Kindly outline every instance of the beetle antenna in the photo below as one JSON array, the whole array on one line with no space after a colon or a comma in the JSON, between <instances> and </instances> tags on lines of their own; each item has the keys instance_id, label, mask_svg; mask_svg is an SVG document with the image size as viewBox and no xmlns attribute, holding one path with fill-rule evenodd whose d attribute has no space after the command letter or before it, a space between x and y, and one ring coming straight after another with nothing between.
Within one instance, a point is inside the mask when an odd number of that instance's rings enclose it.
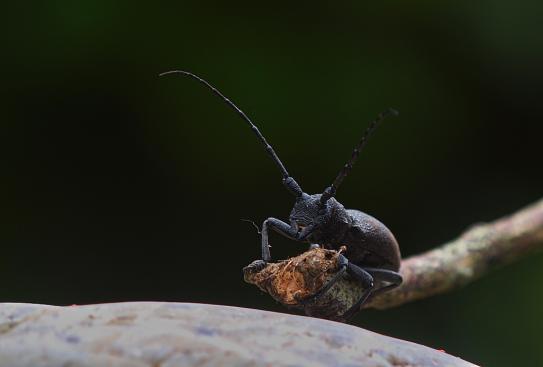
<instances>
[{"instance_id":1,"label":"beetle antenna","mask_svg":"<svg viewBox=\"0 0 543 367\"><path fill-rule=\"evenodd\" d=\"M335 196L337 189L341 184L344 178L349 174L352 169L353 164L354 164L359 156L361 151L367 143L369 137L376 129L379 124L387 117L391 115L398 116L398 112L391 108L389 108L378 115L376 119L371 122L353 151L350 159L343 167L331 185L325 189L321 197L321 204L326 203L330 198Z\"/></svg>"},{"instance_id":2,"label":"beetle antenna","mask_svg":"<svg viewBox=\"0 0 543 367\"><path fill-rule=\"evenodd\" d=\"M181 70L174 70L158 74L162 76L170 74L181 74L195 79L210 89L213 93L219 97L228 105L238 113L241 117L244 120L248 123L253 131L264 146L266 151L278 167L283 177L283 182L287 189L296 196L301 196L302 192L300 187L290 175L270 144L267 141L258 129L244 112L239 108L229 99L213 86L205 80L193 73Z\"/></svg>"},{"instance_id":3,"label":"beetle antenna","mask_svg":"<svg viewBox=\"0 0 543 367\"><path fill-rule=\"evenodd\" d=\"M259 235L261 234L261 230L260 229L256 224L254 221L247 219L239 219L242 221L247 222L253 225L253 226L256 230Z\"/></svg>"}]
</instances>

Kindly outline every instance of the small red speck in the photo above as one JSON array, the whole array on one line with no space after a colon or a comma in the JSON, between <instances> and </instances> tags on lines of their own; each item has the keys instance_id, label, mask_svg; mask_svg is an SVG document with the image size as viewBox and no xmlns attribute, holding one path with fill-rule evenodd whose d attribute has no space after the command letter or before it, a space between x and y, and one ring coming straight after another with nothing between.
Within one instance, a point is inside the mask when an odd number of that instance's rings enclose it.
<instances>
[{"instance_id":1,"label":"small red speck","mask_svg":"<svg viewBox=\"0 0 543 367\"><path fill-rule=\"evenodd\" d=\"M445 353L447 352L443 349L437 349L437 351L444 353Z\"/></svg>"},{"instance_id":2,"label":"small red speck","mask_svg":"<svg viewBox=\"0 0 543 367\"><path fill-rule=\"evenodd\" d=\"M75 307L79 305L76 304L72 304L68 307Z\"/></svg>"}]
</instances>

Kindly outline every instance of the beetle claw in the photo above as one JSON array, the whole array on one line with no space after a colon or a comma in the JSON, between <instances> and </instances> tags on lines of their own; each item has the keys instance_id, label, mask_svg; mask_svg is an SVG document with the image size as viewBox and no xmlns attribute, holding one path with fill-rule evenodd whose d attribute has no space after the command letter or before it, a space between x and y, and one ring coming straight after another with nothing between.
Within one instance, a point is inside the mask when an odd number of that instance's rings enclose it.
<instances>
[{"instance_id":1,"label":"beetle claw","mask_svg":"<svg viewBox=\"0 0 543 367\"><path fill-rule=\"evenodd\" d=\"M251 272L255 272L255 273L260 271L266 267L268 263L266 261L262 260L256 260L252 262L252 263L245 267L243 269L244 272L248 271Z\"/></svg>"},{"instance_id":2,"label":"beetle claw","mask_svg":"<svg viewBox=\"0 0 543 367\"><path fill-rule=\"evenodd\" d=\"M317 298L321 295L317 293L318 294L310 295L312 296L303 297L298 294L295 294L294 297L298 304L303 306L312 305L317 301Z\"/></svg>"}]
</instances>

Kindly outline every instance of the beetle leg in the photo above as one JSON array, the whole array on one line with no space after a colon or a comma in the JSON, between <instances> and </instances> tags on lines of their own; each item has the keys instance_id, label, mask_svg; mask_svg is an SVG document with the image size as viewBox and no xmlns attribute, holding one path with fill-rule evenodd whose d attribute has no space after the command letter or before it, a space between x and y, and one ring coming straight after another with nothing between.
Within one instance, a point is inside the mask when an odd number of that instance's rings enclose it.
<instances>
[{"instance_id":1,"label":"beetle leg","mask_svg":"<svg viewBox=\"0 0 543 367\"><path fill-rule=\"evenodd\" d=\"M310 234L312 234L316 227L315 224L312 224L304 228L299 232L297 232L296 236L296 240L303 242L305 242L307 238Z\"/></svg>"},{"instance_id":2,"label":"beetle leg","mask_svg":"<svg viewBox=\"0 0 543 367\"><path fill-rule=\"evenodd\" d=\"M286 237L297 241L297 229L290 225L278 219L274 218L267 218L263 223L262 228L261 235L262 243L261 241L262 251L262 259L265 263L271 261L271 254L269 249L268 228L272 229L277 232Z\"/></svg>"},{"instance_id":3,"label":"beetle leg","mask_svg":"<svg viewBox=\"0 0 543 367\"><path fill-rule=\"evenodd\" d=\"M364 267L363 269L372 275L377 282L386 282L391 284L380 287L372 291L371 298L377 295L388 291L399 286L403 280L402 276L397 272L391 270L376 268L372 268Z\"/></svg>"},{"instance_id":4,"label":"beetle leg","mask_svg":"<svg viewBox=\"0 0 543 367\"><path fill-rule=\"evenodd\" d=\"M372 275L368 272L362 268L352 263L348 263L347 268L347 273L357 280L361 283L364 290L358 301L341 316L343 320L347 321L355 315L359 311L361 307L366 301L370 295L374 287L374 283Z\"/></svg>"},{"instance_id":5,"label":"beetle leg","mask_svg":"<svg viewBox=\"0 0 543 367\"><path fill-rule=\"evenodd\" d=\"M348 270L350 270L357 268L368 275L374 280L380 283L383 282L387 282L391 284L375 289L374 288L373 280L370 287L365 289L359 301L348 310L342 317L346 321L353 317L359 310L364 303L370 298L399 286L402 282L402 276L398 273L390 270L377 268L359 267L353 264L348 264L352 269L347 268L348 273L356 278L358 276Z\"/></svg>"},{"instance_id":6,"label":"beetle leg","mask_svg":"<svg viewBox=\"0 0 543 367\"><path fill-rule=\"evenodd\" d=\"M338 263L339 269L332 279L331 279L313 295L298 300L299 304L305 305L310 303L314 303L314 302L328 291L333 285L337 283L345 273L348 265L348 261L345 257L340 255L338 259ZM319 246L318 244L314 246ZM310 245L313 246L315 245Z\"/></svg>"}]
</instances>

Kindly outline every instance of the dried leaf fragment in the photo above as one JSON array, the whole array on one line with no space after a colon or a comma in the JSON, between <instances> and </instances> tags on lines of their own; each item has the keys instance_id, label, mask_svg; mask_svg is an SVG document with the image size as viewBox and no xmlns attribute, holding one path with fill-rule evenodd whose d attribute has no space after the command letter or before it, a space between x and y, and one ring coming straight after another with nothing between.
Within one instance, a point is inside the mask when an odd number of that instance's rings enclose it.
<instances>
[{"instance_id":1,"label":"dried leaf fragment","mask_svg":"<svg viewBox=\"0 0 543 367\"><path fill-rule=\"evenodd\" d=\"M244 268L244 278L247 283L254 284L277 301L288 307L304 310L307 315L335 320L341 320L341 315L346 311L358 300L363 290L361 286L347 275L344 276L324 294L313 301L307 303L302 301L317 293L339 271L338 262L339 252L331 250L316 248L295 257L275 263L270 263L260 270L252 264Z\"/></svg>"}]
</instances>

